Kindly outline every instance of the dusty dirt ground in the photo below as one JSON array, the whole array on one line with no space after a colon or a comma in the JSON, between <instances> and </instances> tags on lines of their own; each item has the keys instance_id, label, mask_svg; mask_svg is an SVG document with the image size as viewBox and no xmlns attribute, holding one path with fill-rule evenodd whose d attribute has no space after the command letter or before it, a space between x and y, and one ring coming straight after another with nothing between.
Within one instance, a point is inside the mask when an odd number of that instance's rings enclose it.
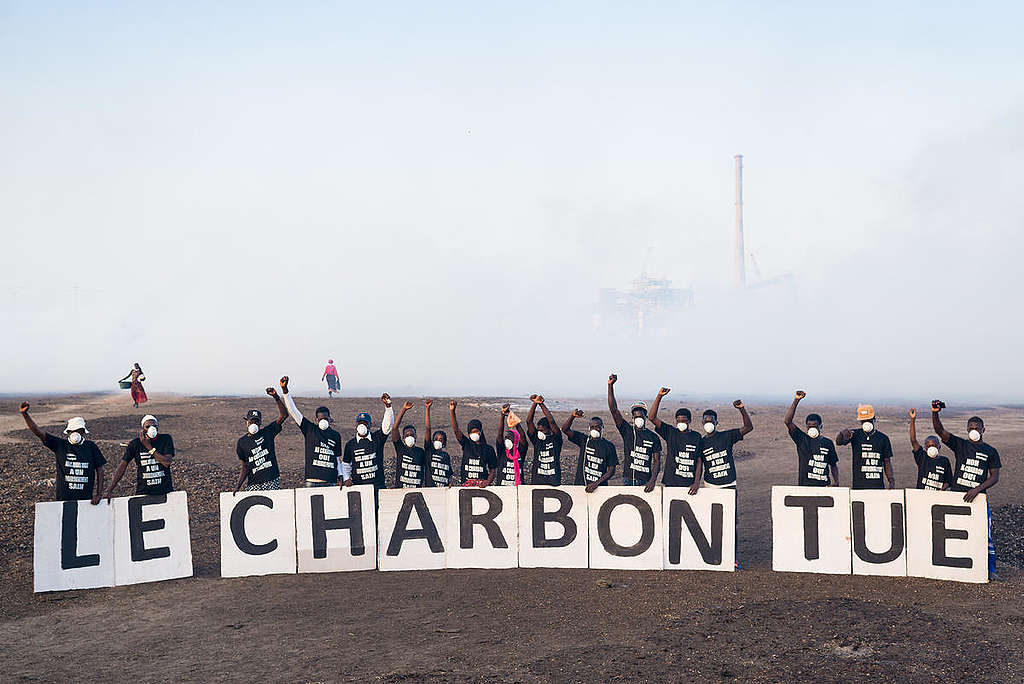
<instances>
[{"instance_id":1,"label":"dusty dirt ground","mask_svg":"<svg viewBox=\"0 0 1024 684\"><path fill-rule=\"evenodd\" d=\"M220 580L217 493L232 488L237 469L233 443L242 434L244 410L257 406L270 416L275 408L269 397L156 397L139 411L123 395L37 398L32 411L39 424L56 432L69 415L83 415L112 468L143 413L155 413L176 443L175 484L189 493L195 578L146 585L39 595L32 594L33 503L52 498L53 458L23 426L14 400L0 401L0 681L91 679L151 681L185 680L350 681L438 680L525 681L661 680L1024 681L1024 505L1020 457L1024 444L1024 409L982 406L944 414L947 427L962 433L967 413L981 413L988 423L987 440L1000 450L1004 473L992 496L1001 581L983 586L922 580L772 573L769 492L772 484L795 484L795 451L782 423L785 407L749 404L756 430L743 442L738 468L741 492L739 554L745 570L735 573L534 570L316 574ZM879 406L879 427L893 439L897 485L912 485L915 469L906 434L906 408ZM299 399L304 412L328 403L346 440L359 410L370 410L378 422L382 407L376 399ZM285 487L301 483L301 435L290 422L277 443ZM482 417L487 435L493 434L499 399L461 399L460 421ZM817 406L809 396L798 414L822 412L829 436L852 422L853 407ZM738 414L727 404L717 405L723 427L739 426ZM573 473L577 449L568 444L563 453L563 471ZM849 450L840 448L840 473L849 482ZM609 418L602 401L589 400L581 406ZM559 420L576 404L552 401ZM679 404L668 396L662 417L670 417ZM127 495L135 477L130 469L119 492ZM422 428L421 403L410 418ZM447 421L446 405L434 415ZM927 422L927 403L917 406ZM688 403L694 412L708 405ZM514 402L525 413L526 399Z\"/></svg>"}]
</instances>

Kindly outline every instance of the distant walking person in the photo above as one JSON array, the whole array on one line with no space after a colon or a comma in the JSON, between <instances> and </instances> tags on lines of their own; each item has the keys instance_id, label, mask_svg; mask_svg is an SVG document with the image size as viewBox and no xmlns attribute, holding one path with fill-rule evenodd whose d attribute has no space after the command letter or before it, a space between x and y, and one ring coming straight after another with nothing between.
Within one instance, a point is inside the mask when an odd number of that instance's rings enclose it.
<instances>
[{"instance_id":1,"label":"distant walking person","mask_svg":"<svg viewBox=\"0 0 1024 684\"><path fill-rule=\"evenodd\" d=\"M135 408L149 400L142 384L145 379L145 376L141 368L140 364L136 362L130 372L120 382L131 380L130 392Z\"/></svg>"},{"instance_id":2,"label":"distant walking person","mask_svg":"<svg viewBox=\"0 0 1024 684\"><path fill-rule=\"evenodd\" d=\"M55 494L56 501L81 500L90 500L93 505L99 504L103 491L105 459L95 443L85 438L88 433L84 419L80 417L74 417L68 420L67 426L64 430L65 439L61 439L40 429L29 414L29 402L22 402L19 410L29 430L54 454L56 463Z\"/></svg>"},{"instance_id":3,"label":"distant walking person","mask_svg":"<svg viewBox=\"0 0 1024 684\"><path fill-rule=\"evenodd\" d=\"M328 387L329 396L333 397L335 393L340 392L341 387L340 376L334 364L333 359L329 359L326 366L322 377L322 381L326 380Z\"/></svg>"}]
</instances>

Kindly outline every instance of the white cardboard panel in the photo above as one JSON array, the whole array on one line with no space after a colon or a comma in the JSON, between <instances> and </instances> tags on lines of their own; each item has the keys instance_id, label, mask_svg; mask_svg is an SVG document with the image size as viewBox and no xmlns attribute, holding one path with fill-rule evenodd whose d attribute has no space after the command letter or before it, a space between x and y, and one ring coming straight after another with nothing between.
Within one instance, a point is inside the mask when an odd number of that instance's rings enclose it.
<instances>
[{"instance_id":1,"label":"white cardboard panel","mask_svg":"<svg viewBox=\"0 0 1024 684\"><path fill-rule=\"evenodd\" d=\"M94 507L90 501L36 503L35 509L34 546L34 592L40 592L115 586L114 533L114 509L104 500ZM68 508L68 536L64 536L64 512L66 503ZM62 568L62 555L66 557L67 570ZM62 554L62 543L66 547Z\"/></svg>"},{"instance_id":2,"label":"white cardboard panel","mask_svg":"<svg viewBox=\"0 0 1024 684\"><path fill-rule=\"evenodd\" d=\"M342 489L332 487L295 489L295 529L298 560L298 572L333 572L377 569L377 535L373 485L359 485ZM358 502L359 516L355 515L351 502ZM326 520L326 525L316 525L314 518Z\"/></svg>"},{"instance_id":3,"label":"white cardboard panel","mask_svg":"<svg viewBox=\"0 0 1024 684\"><path fill-rule=\"evenodd\" d=\"M188 509L186 492L176 491L166 494L164 503L152 503L164 497L152 496L121 497L113 499L114 519L115 581L118 586L186 577L191 577L193 572ZM130 522L130 512L137 509L141 525L133 532ZM133 560L133 546L141 558Z\"/></svg>"},{"instance_id":4,"label":"white cardboard panel","mask_svg":"<svg viewBox=\"0 0 1024 684\"><path fill-rule=\"evenodd\" d=\"M660 485L648 494L641 486L602 486L588 496L589 539L590 568L617 569L650 570L663 568L663 544L662 494Z\"/></svg>"},{"instance_id":5,"label":"white cardboard panel","mask_svg":"<svg viewBox=\"0 0 1024 684\"><path fill-rule=\"evenodd\" d=\"M980 494L969 504L963 501L963 492L906 490L908 546L907 553L907 571L910 576L965 582L983 583L988 581L987 560L987 516L986 495ZM953 567L956 565L969 565L969 567ZM958 535L967 539L957 539Z\"/></svg>"},{"instance_id":6,"label":"white cardboard panel","mask_svg":"<svg viewBox=\"0 0 1024 684\"><path fill-rule=\"evenodd\" d=\"M496 486L487 488L471 487L453 487L447 489L447 545L446 568L512 568L518 566L518 486Z\"/></svg>"},{"instance_id":7,"label":"white cardboard panel","mask_svg":"<svg viewBox=\"0 0 1024 684\"><path fill-rule=\"evenodd\" d=\"M446 518L447 488L412 488L408 489L384 489L379 491L378 524L378 566L381 571L442 569L446 567ZM407 519L404 529L414 534L412 539L395 527L404 508Z\"/></svg>"},{"instance_id":8,"label":"white cardboard panel","mask_svg":"<svg viewBox=\"0 0 1024 684\"><path fill-rule=\"evenodd\" d=\"M664 569L675 569L725 571L731 572L735 570L736 539L735 535L736 493L733 489L700 488L696 495L689 495L689 487L663 487ZM697 530L690 530L695 523ZM678 516L673 513L678 509Z\"/></svg>"},{"instance_id":9,"label":"white cardboard panel","mask_svg":"<svg viewBox=\"0 0 1024 684\"><path fill-rule=\"evenodd\" d=\"M813 487L773 486L771 503L772 517L772 568L776 571L781 571L838 574L851 574L850 492L849 488L831 487ZM830 505L817 507L817 528L812 524L805 528L805 508L796 503L826 498ZM787 506L787 499L792 505Z\"/></svg>"},{"instance_id":10,"label":"white cardboard panel","mask_svg":"<svg viewBox=\"0 0 1024 684\"><path fill-rule=\"evenodd\" d=\"M231 493L223 491L220 495L221 577L236 577L273 574L290 574L296 572L296 542L295 489Z\"/></svg>"},{"instance_id":11,"label":"white cardboard panel","mask_svg":"<svg viewBox=\"0 0 1024 684\"><path fill-rule=\"evenodd\" d=\"M523 485L518 487L519 529L519 566L529 568L543 567L564 568L587 568L589 559L589 534L588 497L584 486L568 486L558 487Z\"/></svg>"},{"instance_id":12,"label":"white cardboard panel","mask_svg":"<svg viewBox=\"0 0 1024 684\"><path fill-rule=\"evenodd\" d=\"M853 575L906 576L907 568L906 559L907 555L904 489L889 490L850 490L850 499L852 562ZM863 515L857 512L863 506ZM863 527L861 532L861 519Z\"/></svg>"}]
</instances>

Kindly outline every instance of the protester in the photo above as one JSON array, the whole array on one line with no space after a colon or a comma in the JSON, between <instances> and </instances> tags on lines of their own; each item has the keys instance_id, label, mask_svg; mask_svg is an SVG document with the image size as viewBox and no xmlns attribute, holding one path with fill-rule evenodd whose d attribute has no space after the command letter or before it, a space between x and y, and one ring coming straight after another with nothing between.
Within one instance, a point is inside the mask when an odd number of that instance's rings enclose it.
<instances>
[{"instance_id":1,"label":"protester","mask_svg":"<svg viewBox=\"0 0 1024 684\"><path fill-rule=\"evenodd\" d=\"M963 492L965 502L972 502L978 494L985 492L999 482L1001 461L997 450L984 441L985 428L983 419L977 416L970 417L967 422L968 440L949 433L943 426L939 414L946 404L937 398L931 402L933 427L941 439L953 452L955 461L953 482L950 487L952 491ZM990 579L999 579L996 575L996 555L991 533L991 506L986 497L988 525L988 550Z\"/></svg>"},{"instance_id":2,"label":"protester","mask_svg":"<svg viewBox=\"0 0 1024 684\"><path fill-rule=\"evenodd\" d=\"M645 491L650 492L655 488L660 467L661 442L656 433L646 428L647 408L643 402L636 403L630 408L631 422L627 423L618 409L614 393L614 386L618 375L610 374L607 386L607 396L609 411L624 443L623 478L623 486L645 486Z\"/></svg>"},{"instance_id":3,"label":"protester","mask_svg":"<svg viewBox=\"0 0 1024 684\"><path fill-rule=\"evenodd\" d=\"M433 403L433 399L426 399L424 403L425 409L425 424L426 432L424 440L424 448L429 460L428 473L424 482L424 487L450 487L453 481L450 454L445 450L447 443L447 434L443 430L431 431L431 408Z\"/></svg>"},{"instance_id":4,"label":"protester","mask_svg":"<svg viewBox=\"0 0 1024 684\"><path fill-rule=\"evenodd\" d=\"M335 392L340 392L341 386L340 376L334 364L333 359L329 359L326 366L322 379L322 381L326 380L328 387L329 397L333 397Z\"/></svg>"},{"instance_id":5,"label":"protester","mask_svg":"<svg viewBox=\"0 0 1024 684\"><path fill-rule=\"evenodd\" d=\"M238 492L243 483L248 482L247 491L280 490L280 473L275 450L275 440L288 416L286 406L274 388L268 387L265 392L274 399L279 411L278 418L262 428L262 412L258 409L250 409L245 416L247 433L237 440L236 454L241 462L239 474L234 493Z\"/></svg>"},{"instance_id":6,"label":"protester","mask_svg":"<svg viewBox=\"0 0 1024 684\"><path fill-rule=\"evenodd\" d=\"M701 480L703 469L703 460L700 455L701 434L691 428L691 413L688 408L680 407L675 413L675 420L672 426L658 418L661 400L671 391L668 387L661 387L653 402L650 411L650 420L655 426L655 432L665 440L665 460L662 485L672 487L692 487ZM691 493L697 493L695 488Z\"/></svg>"},{"instance_id":7,"label":"protester","mask_svg":"<svg viewBox=\"0 0 1024 684\"><path fill-rule=\"evenodd\" d=\"M142 417L140 435L127 444L122 460L116 469L106 494L107 501L109 502L129 463L134 461L137 471L135 495L161 495L173 491L173 486L170 467L175 452L171 435L159 431L157 418L151 414Z\"/></svg>"},{"instance_id":8,"label":"protester","mask_svg":"<svg viewBox=\"0 0 1024 684\"><path fill-rule=\"evenodd\" d=\"M333 422L329 409L323 406L317 408L315 412L316 423L304 417L295 404L288 390L289 376L283 376L279 381L285 405L289 414L298 426L304 437L305 465L304 471L305 487L324 487L338 483L338 476L341 452L341 435L329 425Z\"/></svg>"},{"instance_id":9,"label":"protester","mask_svg":"<svg viewBox=\"0 0 1024 684\"><path fill-rule=\"evenodd\" d=\"M953 469L947 457L940 454L940 446L939 437L930 434L926 439L923 448L918 442L916 436L916 409L909 409L909 437L912 448L912 452L918 469L916 488L931 490L949 490L953 481Z\"/></svg>"},{"instance_id":10,"label":"protester","mask_svg":"<svg viewBox=\"0 0 1024 684\"><path fill-rule=\"evenodd\" d=\"M148 398L142 384L145 379L145 376L141 368L140 364L136 362L128 374L118 382L130 381L130 393L136 409L139 405L148 401Z\"/></svg>"},{"instance_id":11,"label":"protester","mask_svg":"<svg viewBox=\"0 0 1024 684\"><path fill-rule=\"evenodd\" d=\"M604 422L597 416L591 417L589 429L586 434L573 430L572 425L575 419L584 417L584 412L577 407L563 424L562 431L570 441L580 447L574 485L586 485L586 491L592 493L600 486L606 485L609 479L615 475L619 460L614 444L602 436Z\"/></svg>"},{"instance_id":12,"label":"protester","mask_svg":"<svg viewBox=\"0 0 1024 684\"><path fill-rule=\"evenodd\" d=\"M797 390L794 399L787 412L784 421L790 436L796 445L798 460L798 486L839 486L838 457L833 441L821 435L823 424L821 416L815 413L808 414L805 419L806 432L800 429L794 422L795 413L799 402L807 396L803 390Z\"/></svg>"},{"instance_id":13,"label":"protester","mask_svg":"<svg viewBox=\"0 0 1024 684\"><path fill-rule=\"evenodd\" d=\"M531 406L527 415L527 434L534 450L534 456L531 467L530 484L537 485L559 486L563 483L560 459L563 442L562 434L541 395L531 395ZM545 415L534 425L534 417L538 405Z\"/></svg>"},{"instance_id":14,"label":"protester","mask_svg":"<svg viewBox=\"0 0 1024 684\"><path fill-rule=\"evenodd\" d=\"M42 431L29 414L30 403L22 401L19 410L29 430L55 455L56 475L54 483L56 501L89 500L94 506L101 500L103 491L105 459L97 445L84 437L89 434L83 417L74 417L69 419L64 430L64 439Z\"/></svg>"},{"instance_id":15,"label":"protester","mask_svg":"<svg viewBox=\"0 0 1024 684\"><path fill-rule=\"evenodd\" d=\"M405 425L401 430L401 439L399 439L399 426L402 422L406 414L413 406L412 402L406 401L403 405L397 418L394 422L390 435L396 453L395 468L395 476L396 488L419 488L424 486L427 467L427 461L424 449L416 445L416 431L413 425Z\"/></svg>"},{"instance_id":16,"label":"protester","mask_svg":"<svg viewBox=\"0 0 1024 684\"><path fill-rule=\"evenodd\" d=\"M489 486L493 483L497 475L497 466L495 450L488 444L482 429L482 422L476 419L470 420L468 424L468 436L462 433L458 424L456 414L457 402L453 400L449 402L450 419L455 436L463 451L460 474L463 485Z\"/></svg>"},{"instance_id":17,"label":"protester","mask_svg":"<svg viewBox=\"0 0 1024 684\"><path fill-rule=\"evenodd\" d=\"M379 491L386 487L384 460L384 449L387 439L396 423L390 395L384 392L379 399L385 408L380 430L373 430L371 415L367 412L360 412L356 417L355 436L345 443L342 457L339 464L340 482L343 486L364 485L373 485L376 503Z\"/></svg>"},{"instance_id":18,"label":"protester","mask_svg":"<svg viewBox=\"0 0 1024 684\"><path fill-rule=\"evenodd\" d=\"M529 442L525 431L519 419L510 409L510 404L506 403L502 406L500 411L499 426L497 434L503 435L503 443L496 446L497 456L497 474L494 484L505 486L517 486L523 483L523 475L525 468L525 458L528 450ZM509 429L505 429L507 422Z\"/></svg>"},{"instance_id":19,"label":"protester","mask_svg":"<svg viewBox=\"0 0 1024 684\"><path fill-rule=\"evenodd\" d=\"M857 490L866 489L886 489L882 478L883 470L890 489L896 488L892 464L892 450L889 438L875 427L875 411L871 405L864 404L857 407L857 418L861 424L857 430L844 429L836 436L836 445L852 444L852 488Z\"/></svg>"}]
</instances>

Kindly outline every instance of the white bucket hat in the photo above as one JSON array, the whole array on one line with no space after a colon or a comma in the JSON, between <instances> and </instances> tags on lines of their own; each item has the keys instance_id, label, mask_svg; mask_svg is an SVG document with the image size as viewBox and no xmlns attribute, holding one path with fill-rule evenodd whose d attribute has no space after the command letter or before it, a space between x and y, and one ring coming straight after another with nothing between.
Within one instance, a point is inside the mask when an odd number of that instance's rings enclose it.
<instances>
[{"instance_id":1,"label":"white bucket hat","mask_svg":"<svg viewBox=\"0 0 1024 684\"><path fill-rule=\"evenodd\" d=\"M67 426L64 431L64 435L84 428L85 433L89 435L89 431L86 428L86 424L83 417L74 417L68 420Z\"/></svg>"},{"instance_id":2,"label":"white bucket hat","mask_svg":"<svg viewBox=\"0 0 1024 684\"><path fill-rule=\"evenodd\" d=\"M156 424L158 424L158 421L156 417L150 414L147 414L142 418L141 423L142 426L145 426L147 422L151 421Z\"/></svg>"}]
</instances>

